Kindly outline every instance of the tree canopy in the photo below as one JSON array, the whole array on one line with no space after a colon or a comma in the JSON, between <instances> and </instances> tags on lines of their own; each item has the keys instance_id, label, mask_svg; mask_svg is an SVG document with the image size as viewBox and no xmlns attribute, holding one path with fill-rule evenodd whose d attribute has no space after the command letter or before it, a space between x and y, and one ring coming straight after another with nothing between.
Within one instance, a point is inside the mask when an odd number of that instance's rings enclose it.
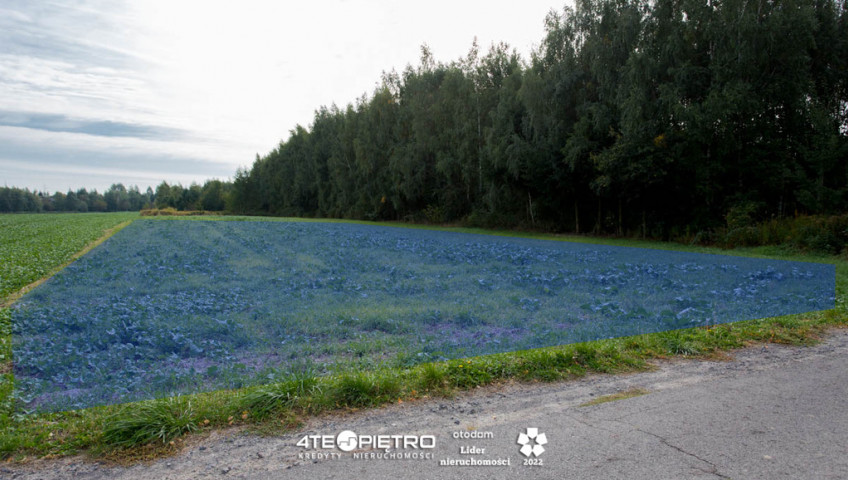
<instances>
[{"instance_id":1,"label":"tree canopy","mask_svg":"<svg viewBox=\"0 0 848 480\"><path fill-rule=\"evenodd\" d=\"M137 211L148 208L173 208L179 210L225 211L231 183L213 179L205 182L203 186L194 183L187 187L178 184L170 185L164 181L154 190L149 187L142 193L137 186L126 187L123 183L113 184L102 194L94 190L89 191L83 188L76 191L70 190L66 193L58 192L51 194L12 187L0 187L0 212L94 212Z\"/></svg>"},{"instance_id":2,"label":"tree canopy","mask_svg":"<svg viewBox=\"0 0 848 480\"><path fill-rule=\"evenodd\" d=\"M447 63L437 62L425 45L418 65L384 74L379 88L346 107L320 107L310 127L296 126L276 148L236 174L230 198L232 210L248 213L369 219L406 219L540 227L563 231L636 232L661 237L682 229L707 229L724 223L728 213L741 211L754 220L804 213L845 212L848 201L848 17L843 0L651 0L577 0L574 7L550 13L545 20L546 35L528 60L503 44L495 44L483 55L475 41L466 57Z\"/></svg>"}]
</instances>

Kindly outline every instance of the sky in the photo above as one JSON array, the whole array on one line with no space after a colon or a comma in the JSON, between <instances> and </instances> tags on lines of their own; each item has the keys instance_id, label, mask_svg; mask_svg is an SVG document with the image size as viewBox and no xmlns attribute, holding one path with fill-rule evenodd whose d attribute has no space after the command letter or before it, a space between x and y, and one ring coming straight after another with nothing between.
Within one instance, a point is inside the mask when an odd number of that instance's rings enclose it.
<instances>
[{"instance_id":1,"label":"sky","mask_svg":"<svg viewBox=\"0 0 848 480\"><path fill-rule=\"evenodd\" d=\"M388 0L330 0L321 2L182 0L0 0L0 184L50 192L84 188L102 190L117 182L145 189L163 182L188 184L213 178L227 179L278 145L297 124L308 126L320 105L346 105L377 88L382 72L418 64L423 43L428 45L436 59L446 63L466 55L476 37L483 54L493 42L505 42L526 58L544 37L544 17L552 10L561 10L564 4L554 0L401 2Z\"/></svg>"}]
</instances>

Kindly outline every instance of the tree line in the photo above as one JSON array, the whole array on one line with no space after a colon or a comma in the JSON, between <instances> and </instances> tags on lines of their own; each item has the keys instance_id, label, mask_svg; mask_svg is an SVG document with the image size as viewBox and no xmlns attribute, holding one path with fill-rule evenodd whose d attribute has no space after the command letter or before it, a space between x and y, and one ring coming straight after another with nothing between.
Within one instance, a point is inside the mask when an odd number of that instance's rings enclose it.
<instances>
[{"instance_id":1,"label":"tree line","mask_svg":"<svg viewBox=\"0 0 848 480\"><path fill-rule=\"evenodd\" d=\"M12 187L0 187L0 212L107 212L140 210L148 205L152 205L153 195L152 189L148 188L146 192L140 192L138 188L134 186L127 188L122 184L118 183L113 185L102 194L95 190L88 191L84 188L74 191L50 193Z\"/></svg>"},{"instance_id":2,"label":"tree line","mask_svg":"<svg viewBox=\"0 0 848 480\"><path fill-rule=\"evenodd\" d=\"M484 55L475 42L466 56L449 63L438 62L424 45L419 65L384 74L379 88L346 107L320 107L309 128L298 125L270 154L257 156L251 168L237 170L229 196L229 209L241 213L369 219L413 220L543 228L559 231L633 233L663 238L687 230L708 230L729 221L745 223L794 215L845 212L848 198L848 3L840 0L577 0L574 7L550 13L545 20L545 36L527 60L504 44L493 45Z\"/></svg>"},{"instance_id":3,"label":"tree line","mask_svg":"<svg viewBox=\"0 0 848 480\"><path fill-rule=\"evenodd\" d=\"M48 193L13 187L0 187L0 212L99 212L136 211L153 208L173 208L179 210L196 210L219 211L225 210L231 183L218 180L208 180L202 186L193 182L188 188L178 184L170 185L166 182L160 183L154 191L150 186L142 193L137 186L126 187L121 183L113 184L102 194L95 190L88 191L84 188L74 191Z\"/></svg>"}]
</instances>

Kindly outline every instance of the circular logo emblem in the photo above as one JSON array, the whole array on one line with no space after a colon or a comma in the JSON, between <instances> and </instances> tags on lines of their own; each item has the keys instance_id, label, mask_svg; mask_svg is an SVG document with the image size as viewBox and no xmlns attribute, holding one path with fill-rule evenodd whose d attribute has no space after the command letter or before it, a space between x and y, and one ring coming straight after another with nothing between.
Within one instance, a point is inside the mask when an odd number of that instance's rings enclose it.
<instances>
[{"instance_id":1,"label":"circular logo emblem","mask_svg":"<svg viewBox=\"0 0 848 480\"><path fill-rule=\"evenodd\" d=\"M349 452L353 450L357 447L357 436L354 432L349 430L341 431L337 436L336 441L337 448L345 452Z\"/></svg>"}]
</instances>

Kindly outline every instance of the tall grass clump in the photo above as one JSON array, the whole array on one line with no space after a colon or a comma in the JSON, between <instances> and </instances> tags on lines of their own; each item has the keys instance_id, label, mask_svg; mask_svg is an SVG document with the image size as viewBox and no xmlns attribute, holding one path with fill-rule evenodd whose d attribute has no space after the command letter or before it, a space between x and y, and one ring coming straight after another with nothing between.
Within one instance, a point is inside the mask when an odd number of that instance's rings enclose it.
<instances>
[{"instance_id":1,"label":"tall grass clump","mask_svg":"<svg viewBox=\"0 0 848 480\"><path fill-rule=\"evenodd\" d=\"M394 372L385 371L371 373L361 372L351 372L342 374L335 383L332 393L337 406L344 407L362 407L379 405L397 398L401 391L401 383Z\"/></svg>"},{"instance_id":2,"label":"tall grass clump","mask_svg":"<svg viewBox=\"0 0 848 480\"><path fill-rule=\"evenodd\" d=\"M423 391L440 392L446 389L447 374L446 370L442 368L436 363L428 363L421 366L418 371L419 386Z\"/></svg>"},{"instance_id":3,"label":"tall grass clump","mask_svg":"<svg viewBox=\"0 0 848 480\"><path fill-rule=\"evenodd\" d=\"M166 443L184 434L199 430L199 425L192 406L191 400L184 397L172 397L165 399L141 402L128 405L112 415L106 418L102 438L104 444L119 447L132 447L156 441Z\"/></svg>"},{"instance_id":4,"label":"tall grass clump","mask_svg":"<svg viewBox=\"0 0 848 480\"><path fill-rule=\"evenodd\" d=\"M261 386L249 392L241 399L240 410L249 411L256 418L260 419L296 406L298 402L312 394L319 384L318 378L310 372L299 372L278 383Z\"/></svg>"}]
</instances>

